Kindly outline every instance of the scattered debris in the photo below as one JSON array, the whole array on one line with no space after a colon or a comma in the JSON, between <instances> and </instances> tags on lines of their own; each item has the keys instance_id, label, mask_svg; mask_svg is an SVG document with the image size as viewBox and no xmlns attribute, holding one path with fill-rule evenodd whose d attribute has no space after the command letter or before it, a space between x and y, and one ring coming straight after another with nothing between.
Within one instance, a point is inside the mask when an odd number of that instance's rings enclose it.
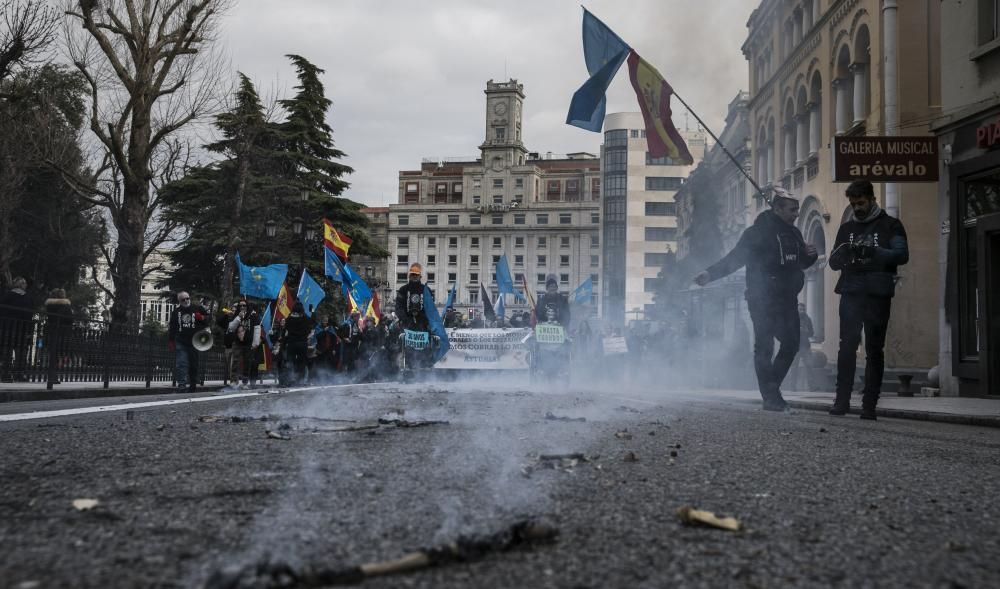
<instances>
[{"instance_id":1,"label":"scattered debris","mask_svg":"<svg viewBox=\"0 0 1000 589\"><path fill-rule=\"evenodd\" d=\"M569 453L567 454L544 454L538 455L534 462L530 464L522 465L521 470L522 475L529 479L533 472L540 470L555 470L567 472L572 472L575 467L581 463L589 463L600 457L596 455L589 457L582 453ZM596 465L595 468L600 469L600 465Z\"/></svg>"},{"instance_id":2,"label":"scattered debris","mask_svg":"<svg viewBox=\"0 0 1000 589\"><path fill-rule=\"evenodd\" d=\"M222 569L213 573L205 584L205 589L233 589L250 588L273 589L287 587L318 587L334 585L353 585L370 578L403 573L454 563L477 561L494 552L506 552L519 548L554 541L558 535L558 529L547 523L535 520L524 520L491 535L476 537L461 536L452 542L418 550L404 555L397 559L340 568L329 568L324 566L295 568L288 563L266 561Z\"/></svg>"},{"instance_id":3,"label":"scattered debris","mask_svg":"<svg viewBox=\"0 0 1000 589\"><path fill-rule=\"evenodd\" d=\"M572 418L565 416L558 416L550 412L546 412L545 419L551 421L581 422L585 422L587 421L585 417Z\"/></svg>"},{"instance_id":4,"label":"scattered debris","mask_svg":"<svg viewBox=\"0 0 1000 589\"><path fill-rule=\"evenodd\" d=\"M676 449L681 449L681 445L682 444L678 443L674 445Z\"/></svg>"},{"instance_id":5,"label":"scattered debris","mask_svg":"<svg viewBox=\"0 0 1000 589\"><path fill-rule=\"evenodd\" d=\"M640 460L635 452L629 451L624 456L623 461L633 463Z\"/></svg>"},{"instance_id":6,"label":"scattered debris","mask_svg":"<svg viewBox=\"0 0 1000 589\"><path fill-rule=\"evenodd\" d=\"M828 430L825 428L821 427L819 430L820 433L827 433Z\"/></svg>"},{"instance_id":7,"label":"scattered debris","mask_svg":"<svg viewBox=\"0 0 1000 589\"><path fill-rule=\"evenodd\" d=\"M967 546L953 541L947 541L944 546L945 549L951 552L965 552L968 548Z\"/></svg>"},{"instance_id":8,"label":"scattered debris","mask_svg":"<svg viewBox=\"0 0 1000 589\"><path fill-rule=\"evenodd\" d=\"M383 417L378 419L378 423L382 425L395 425L396 427L405 428L429 426L434 425L449 425L451 422L444 420L409 420L401 418L395 418L391 419Z\"/></svg>"},{"instance_id":9,"label":"scattered debris","mask_svg":"<svg viewBox=\"0 0 1000 589\"><path fill-rule=\"evenodd\" d=\"M792 432L788 431L783 431L779 433L781 434L779 435L786 436L790 436Z\"/></svg>"},{"instance_id":10,"label":"scattered debris","mask_svg":"<svg viewBox=\"0 0 1000 589\"><path fill-rule=\"evenodd\" d=\"M672 450L668 453L671 458L675 458L678 457L678 453L676 450Z\"/></svg>"},{"instance_id":11,"label":"scattered debris","mask_svg":"<svg viewBox=\"0 0 1000 589\"><path fill-rule=\"evenodd\" d=\"M291 437L279 433L271 430L266 430L266 435L269 439L286 440L291 440Z\"/></svg>"},{"instance_id":12,"label":"scattered debris","mask_svg":"<svg viewBox=\"0 0 1000 589\"><path fill-rule=\"evenodd\" d=\"M88 511L96 507L100 504L99 500L86 498L81 498L73 500L72 505L76 510L81 511Z\"/></svg>"},{"instance_id":13,"label":"scattered debris","mask_svg":"<svg viewBox=\"0 0 1000 589\"><path fill-rule=\"evenodd\" d=\"M702 525L730 531L741 531L742 525L736 518L730 517L719 518L714 513L707 511L699 510L689 506L683 506L676 511L683 524L690 525Z\"/></svg>"},{"instance_id":14,"label":"scattered debris","mask_svg":"<svg viewBox=\"0 0 1000 589\"><path fill-rule=\"evenodd\" d=\"M367 424L369 425L350 426L327 428L312 428L306 431L316 433L329 433L348 432L372 430L376 430L382 427L378 424Z\"/></svg>"},{"instance_id":15,"label":"scattered debris","mask_svg":"<svg viewBox=\"0 0 1000 589\"><path fill-rule=\"evenodd\" d=\"M165 425L163 424L161 424L156 427L157 432L158 431L162 431L165 429Z\"/></svg>"},{"instance_id":16,"label":"scattered debris","mask_svg":"<svg viewBox=\"0 0 1000 589\"><path fill-rule=\"evenodd\" d=\"M226 419L220 416L209 415L198 416L197 421L204 423L213 423L221 421Z\"/></svg>"},{"instance_id":17,"label":"scattered debris","mask_svg":"<svg viewBox=\"0 0 1000 589\"><path fill-rule=\"evenodd\" d=\"M615 433L615 437L619 439L630 440L633 438L633 435L626 429L619 431Z\"/></svg>"},{"instance_id":18,"label":"scattered debris","mask_svg":"<svg viewBox=\"0 0 1000 589\"><path fill-rule=\"evenodd\" d=\"M641 413L641 411L637 409L623 405L620 406L615 409L619 411L631 413Z\"/></svg>"},{"instance_id":19,"label":"scattered debris","mask_svg":"<svg viewBox=\"0 0 1000 589\"><path fill-rule=\"evenodd\" d=\"M655 436L655 431L652 431L648 432L648 435L651 436Z\"/></svg>"}]
</instances>

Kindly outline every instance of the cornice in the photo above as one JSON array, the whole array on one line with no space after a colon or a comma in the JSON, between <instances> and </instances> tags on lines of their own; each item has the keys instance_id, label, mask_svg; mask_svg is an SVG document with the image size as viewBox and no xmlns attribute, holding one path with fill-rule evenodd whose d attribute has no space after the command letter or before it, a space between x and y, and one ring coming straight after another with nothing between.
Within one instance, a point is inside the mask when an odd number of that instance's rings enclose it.
<instances>
[{"instance_id":1,"label":"cornice","mask_svg":"<svg viewBox=\"0 0 1000 589\"><path fill-rule=\"evenodd\" d=\"M829 15L828 22L831 38L836 28L846 17L850 12L861 0L840 0L839 5L833 7L826 13Z\"/></svg>"}]
</instances>

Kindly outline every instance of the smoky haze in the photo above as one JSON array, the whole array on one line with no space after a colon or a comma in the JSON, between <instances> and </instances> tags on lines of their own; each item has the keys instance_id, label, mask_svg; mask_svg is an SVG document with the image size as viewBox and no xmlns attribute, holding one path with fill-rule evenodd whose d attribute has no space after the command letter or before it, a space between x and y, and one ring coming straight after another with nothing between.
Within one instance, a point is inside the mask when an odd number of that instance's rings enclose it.
<instances>
[{"instance_id":1,"label":"smoky haze","mask_svg":"<svg viewBox=\"0 0 1000 589\"><path fill-rule=\"evenodd\" d=\"M250 75L266 96L272 88L281 96L293 93L294 74L284 54L299 53L326 71L323 81L333 105L328 116L337 146L348 154L344 162L356 169L345 196L373 206L396 202L398 171L418 168L423 157L475 156L483 137L484 90L487 79L517 78L526 87L524 142L532 151L564 153L582 151L597 153L602 136L564 124L571 96L586 78L581 39L582 10L579 2L564 0L545 2L514 0L506 2L447 0L423 3L400 1L244 0L235 4L223 20L222 43L235 69ZM727 104L740 89L746 89L748 67L739 49L746 36L746 23L757 0L597 0L583 3L656 68L717 133L722 131ZM609 90L607 113L638 110L624 65ZM680 127L685 126L684 108L674 101L674 122Z\"/></svg>"}]
</instances>

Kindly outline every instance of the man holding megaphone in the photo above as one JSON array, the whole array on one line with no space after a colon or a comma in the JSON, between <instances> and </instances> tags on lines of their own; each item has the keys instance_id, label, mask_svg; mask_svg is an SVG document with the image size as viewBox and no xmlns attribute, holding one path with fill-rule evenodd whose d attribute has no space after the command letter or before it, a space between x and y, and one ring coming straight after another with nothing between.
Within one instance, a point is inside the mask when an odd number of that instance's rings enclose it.
<instances>
[{"instance_id":1,"label":"man holding megaphone","mask_svg":"<svg viewBox=\"0 0 1000 589\"><path fill-rule=\"evenodd\" d=\"M171 314L169 322L168 343L168 348L176 353L176 360L175 371L178 390L185 392L194 392L197 383L198 367L198 352L194 340L197 333L207 328L209 311L203 306L192 304L190 294L182 291L177 296L178 306Z\"/></svg>"}]
</instances>

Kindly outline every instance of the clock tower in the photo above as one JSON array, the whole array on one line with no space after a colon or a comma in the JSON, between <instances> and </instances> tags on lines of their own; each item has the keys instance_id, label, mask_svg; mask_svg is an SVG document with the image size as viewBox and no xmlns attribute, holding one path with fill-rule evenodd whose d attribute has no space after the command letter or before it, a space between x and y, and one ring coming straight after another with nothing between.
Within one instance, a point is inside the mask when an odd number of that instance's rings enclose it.
<instances>
[{"instance_id":1,"label":"clock tower","mask_svg":"<svg viewBox=\"0 0 1000 589\"><path fill-rule=\"evenodd\" d=\"M512 79L507 82L487 81L486 96L485 139L480 147L483 164L489 171L500 172L512 166L523 165L527 152L522 140L522 109L524 97L523 85Z\"/></svg>"}]
</instances>

